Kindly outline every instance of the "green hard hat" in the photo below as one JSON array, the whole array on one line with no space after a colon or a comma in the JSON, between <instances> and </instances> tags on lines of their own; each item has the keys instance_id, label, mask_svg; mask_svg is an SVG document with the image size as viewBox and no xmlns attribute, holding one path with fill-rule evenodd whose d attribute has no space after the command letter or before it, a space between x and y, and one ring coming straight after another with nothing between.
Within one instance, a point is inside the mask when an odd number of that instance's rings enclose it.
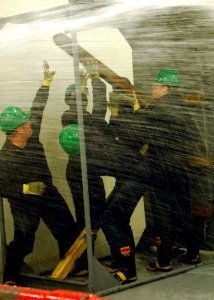
<instances>
[{"instance_id":1,"label":"green hard hat","mask_svg":"<svg viewBox=\"0 0 214 300\"><path fill-rule=\"evenodd\" d=\"M180 79L178 73L176 71L168 69L162 69L158 72L157 77L153 82L158 84L165 85L173 86L177 87L180 86Z\"/></svg>"},{"instance_id":2,"label":"green hard hat","mask_svg":"<svg viewBox=\"0 0 214 300\"><path fill-rule=\"evenodd\" d=\"M23 112L19 107L13 106L9 106L2 112L0 116L0 120L1 130L6 133L10 132L14 130L25 123L30 117L31 113L29 112Z\"/></svg>"},{"instance_id":3,"label":"green hard hat","mask_svg":"<svg viewBox=\"0 0 214 300\"><path fill-rule=\"evenodd\" d=\"M65 93L65 104L69 106L71 106L73 101L71 99L71 94L74 93L75 93L75 85L73 84L71 84L66 88Z\"/></svg>"},{"instance_id":4,"label":"green hard hat","mask_svg":"<svg viewBox=\"0 0 214 300\"><path fill-rule=\"evenodd\" d=\"M62 148L65 152L71 156L77 156L80 154L80 150L79 131L78 124L72 123L74 124L71 124L62 129L62 130L59 135L59 142Z\"/></svg>"},{"instance_id":5,"label":"green hard hat","mask_svg":"<svg viewBox=\"0 0 214 300\"><path fill-rule=\"evenodd\" d=\"M65 93L65 97L70 95L74 90L75 92L75 84L71 84L66 88Z\"/></svg>"}]
</instances>

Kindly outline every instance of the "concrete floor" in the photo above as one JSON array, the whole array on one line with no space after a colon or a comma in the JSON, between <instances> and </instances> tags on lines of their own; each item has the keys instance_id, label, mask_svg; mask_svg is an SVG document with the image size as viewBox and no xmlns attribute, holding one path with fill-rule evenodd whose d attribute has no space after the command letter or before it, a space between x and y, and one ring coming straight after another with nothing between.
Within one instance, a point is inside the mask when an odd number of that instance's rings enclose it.
<instances>
[{"instance_id":1,"label":"concrete floor","mask_svg":"<svg viewBox=\"0 0 214 300\"><path fill-rule=\"evenodd\" d=\"M153 273L149 272L144 269L138 270L138 278L139 286L133 286L133 283L127 286L126 290L116 292L106 296L104 298L115 300L141 300L143 299L152 300L214 300L214 257L213 252L202 252L202 263L197 266L191 266L188 271L187 265L181 264L176 264L173 271L168 273ZM138 265L141 258L138 257Z\"/></svg>"},{"instance_id":2,"label":"concrete floor","mask_svg":"<svg viewBox=\"0 0 214 300\"><path fill-rule=\"evenodd\" d=\"M118 284L117 286L107 289L97 293L98 294L107 299L114 300L140 300L144 299L151 300L198 300L214 300L214 252L202 251L201 252L202 263L196 266L192 266L180 263L175 260L173 262L174 266L173 271L167 273L155 272L155 273L147 271L145 266L149 261L153 261L155 257L154 255L146 253L137 253L136 260L138 280L136 282L122 286ZM38 278L32 278L25 282L24 286L48 289L71 289L85 291L88 281L88 277L79 279L69 278L59 283L52 281L51 283L42 279L38 281ZM105 281L105 279L100 272L99 279ZM78 285L75 289L75 281Z\"/></svg>"},{"instance_id":3,"label":"concrete floor","mask_svg":"<svg viewBox=\"0 0 214 300\"><path fill-rule=\"evenodd\" d=\"M131 300L129 299L138 300L146 299L149 300L167 300L165 299L174 300L214 300L214 263L210 265L205 265L194 269L185 273L146 284L131 288L127 290L116 293L105 297L113 300Z\"/></svg>"}]
</instances>

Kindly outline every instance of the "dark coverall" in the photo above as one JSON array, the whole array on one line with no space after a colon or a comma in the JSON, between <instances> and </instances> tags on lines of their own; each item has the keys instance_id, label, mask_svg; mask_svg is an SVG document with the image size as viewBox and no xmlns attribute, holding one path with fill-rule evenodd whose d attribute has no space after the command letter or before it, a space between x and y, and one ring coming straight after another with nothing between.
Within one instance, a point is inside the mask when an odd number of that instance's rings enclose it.
<instances>
[{"instance_id":1,"label":"dark coverall","mask_svg":"<svg viewBox=\"0 0 214 300\"><path fill-rule=\"evenodd\" d=\"M112 256L116 261L117 266L125 272L128 271L130 276L136 276L135 257L135 245L132 230L130 224L130 218L138 202L144 193L146 184L148 177L148 170L145 157L142 157L139 151L143 144L141 130L141 116L138 111L133 112L133 109L125 104L119 111L120 114L118 118L112 119L111 117L109 127L110 127L112 140L107 149L111 162L107 170L111 174L116 177L116 184L110 198L102 220L102 229L111 249Z\"/></svg>"},{"instance_id":2,"label":"dark coverall","mask_svg":"<svg viewBox=\"0 0 214 300\"><path fill-rule=\"evenodd\" d=\"M147 110L145 110L142 116L143 123L142 126L142 134L149 145L148 156L151 177L148 187L150 191L150 199L154 214L156 232L156 236L160 237L162 243L158 247L158 261L160 265L164 266L169 264L171 259L171 251L173 243L175 240L175 233L183 237L189 257L193 257L199 253L199 249L197 237L197 232L194 226L194 220L190 213L190 197L188 167L188 155L199 156L197 144L202 143L202 139L196 125L178 95L167 95L152 103Z\"/></svg>"},{"instance_id":3,"label":"dark coverall","mask_svg":"<svg viewBox=\"0 0 214 300\"><path fill-rule=\"evenodd\" d=\"M20 268L26 255L32 252L35 238L35 234L40 222L40 218L43 220L57 241L59 246L60 257L63 256L74 241L77 235L76 226L73 218L66 203L52 182L52 177L47 163L43 146L39 141L39 137L43 113L44 109L46 105L49 93L49 88L41 86L37 93L32 106L30 119L33 132L32 136L28 141L26 147L21 149L15 146L7 139L0 152L0 176L1 196L8 198L14 223L14 239L10 243L7 250L7 255L4 276L4 281L11 280L16 282ZM45 191L41 196L29 195L22 194L23 184L37 181L43 182L46 186Z\"/></svg>"},{"instance_id":4,"label":"dark coverall","mask_svg":"<svg viewBox=\"0 0 214 300\"><path fill-rule=\"evenodd\" d=\"M85 110L85 102L88 100L83 96L83 107L84 129L86 148L86 159L88 175L89 199L90 203L91 225L92 230L98 230L100 227L100 219L101 219L106 206L105 196L105 192L101 176L106 174L103 171L106 165L105 152L105 148L106 138L105 129L108 125L105 121L106 105L107 105L106 96L106 88L104 83L98 78L92 80L93 96L93 110L91 114ZM84 207L81 168L80 156L76 157L69 156L69 159L66 171L67 180L72 193L74 202L77 222L80 232L85 226ZM76 102L71 100L69 104L70 109L64 112L62 116L62 126L64 127L72 123L78 123Z\"/></svg>"}]
</instances>

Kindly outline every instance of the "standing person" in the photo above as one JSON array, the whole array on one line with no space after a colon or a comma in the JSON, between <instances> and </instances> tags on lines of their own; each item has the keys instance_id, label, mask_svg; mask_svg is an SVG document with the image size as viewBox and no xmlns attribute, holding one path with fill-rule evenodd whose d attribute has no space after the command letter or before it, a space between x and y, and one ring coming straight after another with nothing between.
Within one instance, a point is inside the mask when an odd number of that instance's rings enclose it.
<instances>
[{"instance_id":1,"label":"standing person","mask_svg":"<svg viewBox=\"0 0 214 300\"><path fill-rule=\"evenodd\" d=\"M6 135L6 141L0 152L0 176L1 196L7 198L9 202L14 224L14 237L7 249L7 254L5 268L3 278L3 282L11 282L18 283L19 278L18 274L26 255L32 252L35 239L35 234L38 228L41 218L43 220L57 241L59 246L59 252L61 259L74 241L77 236L76 226L73 218L66 203L52 182L52 177L47 163L44 149L39 139L43 113L48 99L50 86L55 72L50 72L48 64L44 62L44 79L41 86L37 92L30 111L26 113L16 106L9 106L0 114L0 121L1 129Z\"/></svg>"},{"instance_id":2,"label":"standing person","mask_svg":"<svg viewBox=\"0 0 214 300\"><path fill-rule=\"evenodd\" d=\"M95 242L97 232L100 227L100 221L106 206L105 193L102 177L100 176L105 175L103 171L107 161L104 158L105 147L104 146L105 142L104 129L107 125L105 121L105 115L107 106L105 84L100 80L98 72L96 69L89 73L92 82L93 94L93 110L90 114L86 109L87 105L86 86L86 82L89 77L83 73L81 75L81 89L83 105L84 128L86 147L86 159L88 176L89 196L91 220L92 238ZM82 180L82 175L80 155L72 155L72 151L70 151L66 172L66 176L73 198L75 209L77 225L80 232L85 227L84 206ZM69 125L78 123L76 100L75 85L73 83L67 87L65 94L65 102L70 108L64 112L61 119L63 128L66 131ZM83 276L88 274L86 252L77 263L72 275L77 276ZM69 136L67 145L69 149L70 136Z\"/></svg>"},{"instance_id":3,"label":"standing person","mask_svg":"<svg viewBox=\"0 0 214 300\"><path fill-rule=\"evenodd\" d=\"M172 102L163 102L163 106L158 110L161 105L158 101L153 102L145 109L137 109L130 115L122 118L119 123L121 129L119 137L121 144L121 151L119 151L121 158L117 155L117 161L123 161L124 165L117 177L125 179L115 189L110 199L103 218L102 228L119 267L119 271L114 276L123 284L135 281L137 277L135 263L135 248L132 231L129 222L134 209L140 197L147 191L150 197L155 216L156 236L161 238L156 242L160 244L158 248L158 256L160 261L150 264L147 269L154 270L168 271L172 269L171 262L171 254L174 243L174 227L178 227L184 236L191 237L187 254L184 258L185 262L196 263L200 262L197 240L191 226L189 190L187 168L187 154L198 155L195 143L201 140L197 134L197 129L182 106L179 97L175 95L171 98L167 91L179 86L179 79L176 72L167 70L160 73L158 80L160 91L154 87L153 96L156 100L165 95L170 98ZM161 94L164 90L167 94Z\"/></svg>"},{"instance_id":4,"label":"standing person","mask_svg":"<svg viewBox=\"0 0 214 300\"><path fill-rule=\"evenodd\" d=\"M92 79L94 103L102 101L104 102L101 104L94 105L92 113L86 112L87 100L84 84L86 83L82 83L83 114L85 134L87 167L89 184L89 194L90 204L94 207L91 210L91 215L92 229L97 230L100 228L99 220L105 208L105 194L103 182L100 176L103 175L103 165L106 163L102 156L104 147L102 143L105 137L102 137L101 133L102 129L105 125L105 115L102 107L107 104L106 99L102 90L106 88L104 84L98 77ZM85 227L83 197L81 171L80 156L79 155L75 156L69 155L69 159L66 171L66 175L73 197L78 225L81 231ZM64 112L61 119L63 128L64 128L70 124L78 124L76 101L75 85L72 84L67 87L65 94L65 102L70 108ZM100 100L101 96L105 99Z\"/></svg>"},{"instance_id":5,"label":"standing person","mask_svg":"<svg viewBox=\"0 0 214 300\"><path fill-rule=\"evenodd\" d=\"M78 155L74 155L72 151L68 146L69 139L67 143L60 139L61 148L65 147L63 143L64 142L68 149L68 154L69 154L67 167L66 168L66 178L69 186L72 193L75 210L76 217L76 221L78 228L79 233L85 226L84 210L83 197L82 180L81 173L81 169L80 152ZM78 122L76 102L75 84L71 84L66 88L65 95L65 100L64 98L65 103L70 108L63 112L61 119L63 130L61 133L63 137L63 132L66 132L66 127L72 124L77 124ZM82 80L82 97L84 115L86 112L87 100L84 80Z\"/></svg>"},{"instance_id":6,"label":"standing person","mask_svg":"<svg viewBox=\"0 0 214 300\"><path fill-rule=\"evenodd\" d=\"M110 108L112 108L112 116L109 125L111 132L112 140L108 145L107 149L111 162L108 167L108 172L112 172L116 179L115 187L108 201L108 204L102 219L102 229L109 244L114 261L115 269L116 273L115 278L123 284L129 283L137 280L135 257L135 246L133 234L130 224L130 218L137 204L145 191L147 176L148 178L148 170L146 160L146 156L147 146L142 139L141 129L141 122L140 107L134 91L126 91L118 89L114 89L114 96L116 99L110 101Z\"/></svg>"},{"instance_id":7,"label":"standing person","mask_svg":"<svg viewBox=\"0 0 214 300\"><path fill-rule=\"evenodd\" d=\"M155 226L157 239L157 261L150 263L146 268L151 271L162 271L167 272L172 270L172 262L171 264L172 250L176 230L182 236L187 247L187 252L183 257L184 262L192 264L197 264L201 262L199 251L196 228L194 228L194 220L190 212L190 196L188 170L188 162L191 160L197 160L204 153L198 153L197 143L202 143L202 139L196 125L191 116L185 107L178 90L180 83L180 79L178 73L173 70L162 69L158 74L152 86L152 95L154 100L149 107L144 113L142 117L145 123L142 126L142 132L148 144L148 157L150 165L151 175L151 179L149 189L151 188L150 199L154 214Z\"/></svg>"}]
</instances>

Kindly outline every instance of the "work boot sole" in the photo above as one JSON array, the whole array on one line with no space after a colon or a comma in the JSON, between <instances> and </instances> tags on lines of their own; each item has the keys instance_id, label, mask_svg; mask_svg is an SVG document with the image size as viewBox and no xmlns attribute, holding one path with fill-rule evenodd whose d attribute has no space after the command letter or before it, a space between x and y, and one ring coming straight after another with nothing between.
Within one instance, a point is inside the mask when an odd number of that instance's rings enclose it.
<instances>
[{"instance_id":1,"label":"work boot sole","mask_svg":"<svg viewBox=\"0 0 214 300\"><path fill-rule=\"evenodd\" d=\"M181 255L178 259L178 261L184 263L192 265L196 265L201 263L201 260L199 255L195 257L190 258L185 254L186 255Z\"/></svg>"},{"instance_id":2,"label":"work boot sole","mask_svg":"<svg viewBox=\"0 0 214 300\"><path fill-rule=\"evenodd\" d=\"M170 272L173 268L171 264L170 264L166 266L160 266L157 260L156 262L150 263L151 264L147 265L147 268L146 266L147 270L155 272L154 271L166 272Z\"/></svg>"},{"instance_id":3,"label":"work boot sole","mask_svg":"<svg viewBox=\"0 0 214 300\"><path fill-rule=\"evenodd\" d=\"M123 285L130 283L131 283L137 280L137 276L136 275L132 276L129 276L131 277L125 275L122 271L118 271L114 276L114 278L115 278Z\"/></svg>"}]
</instances>

